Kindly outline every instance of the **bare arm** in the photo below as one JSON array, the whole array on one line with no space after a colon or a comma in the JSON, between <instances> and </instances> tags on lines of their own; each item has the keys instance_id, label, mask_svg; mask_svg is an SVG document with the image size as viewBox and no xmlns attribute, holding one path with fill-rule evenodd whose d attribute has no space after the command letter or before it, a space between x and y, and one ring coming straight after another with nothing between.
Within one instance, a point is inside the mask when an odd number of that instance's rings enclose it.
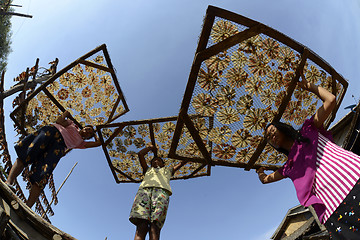
<instances>
[{"instance_id":1,"label":"bare arm","mask_svg":"<svg viewBox=\"0 0 360 240\"><path fill-rule=\"evenodd\" d=\"M148 166L146 162L145 156L149 151L153 151L155 153L157 150L155 146L152 145L143 149L138 152L138 156L139 158L140 164L143 170L144 175L145 174L148 168Z\"/></svg>"},{"instance_id":2,"label":"bare arm","mask_svg":"<svg viewBox=\"0 0 360 240\"><path fill-rule=\"evenodd\" d=\"M285 178L284 176L280 174L278 170L268 175L264 173L264 170L266 170L262 167L255 171L258 173L259 180L264 184L265 184L278 181L283 179Z\"/></svg>"},{"instance_id":3,"label":"bare arm","mask_svg":"<svg viewBox=\"0 0 360 240\"><path fill-rule=\"evenodd\" d=\"M97 136L96 133L94 135L95 141L85 141L85 148L92 148L97 147L101 145L101 142Z\"/></svg>"},{"instance_id":4,"label":"bare arm","mask_svg":"<svg viewBox=\"0 0 360 240\"><path fill-rule=\"evenodd\" d=\"M172 174L173 174L188 162L186 161L182 161L173 167L173 171Z\"/></svg>"},{"instance_id":5,"label":"bare arm","mask_svg":"<svg viewBox=\"0 0 360 240\"><path fill-rule=\"evenodd\" d=\"M313 93L319 97L323 102L323 105L319 108L315 114L314 119L314 125L318 128L322 127L325 121L331 113L334 108L335 108L336 104L336 97L331 93L325 89L319 86L314 85L313 83L309 83L306 79L302 71L300 73L302 80L302 81L298 83L299 86L305 90L309 91Z\"/></svg>"},{"instance_id":6,"label":"bare arm","mask_svg":"<svg viewBox=\"0 0 360 240\"><path fill-rule=\"evenodd\" d=\"M67 121L67 117L68 119L71 115L69 111L64 111L66 112L63 112L61 116L60 115L56 121L56 123L62 125L63 127L67 127L70 123Z\"/></svg>"}]
</instances>

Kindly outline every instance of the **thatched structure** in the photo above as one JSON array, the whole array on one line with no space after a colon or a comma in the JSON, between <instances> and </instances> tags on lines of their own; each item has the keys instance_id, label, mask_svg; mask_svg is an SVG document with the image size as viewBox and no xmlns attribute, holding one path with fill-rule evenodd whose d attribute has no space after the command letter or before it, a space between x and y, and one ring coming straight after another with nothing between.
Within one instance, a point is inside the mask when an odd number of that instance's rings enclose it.
<instances>
[{"instance_id":1,"label":"thatched structure","mask_svg":"<svg viewBox=\"0 0 360 240\"><path fill-rule=\"evenodd\" d=\"M329 239L329 235L325 227L320 223L318 218L315 212L312 207L306 208L300 205L289 209L281 223L274 233L271 238L273 240L278 240L282 239L287 240L299 240L304 239L321 240L325 240Z\"/></svg>"},{"instance_id":2,"label":"thatched structure","mask_svg":"<svg viewBox=\"0 0 360 240\"><path fill-rule=\"evenodd\" d=\"M19 240L46 240L50 239L57 240L75 240L75 238L66 233L63 232L52 225L33 211L4 184L4 182L0 180L0 239Z\"/></svg>"}]
</instances>

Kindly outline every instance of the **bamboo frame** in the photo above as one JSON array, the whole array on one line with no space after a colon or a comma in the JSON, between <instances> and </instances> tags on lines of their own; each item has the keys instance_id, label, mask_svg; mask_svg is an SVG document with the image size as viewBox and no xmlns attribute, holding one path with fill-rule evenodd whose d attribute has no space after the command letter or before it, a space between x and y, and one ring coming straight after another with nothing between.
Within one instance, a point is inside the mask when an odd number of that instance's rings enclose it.
<instances>
[{"instance_id":1,"label":"bamboo frame","mask_svg":"<svg viewBox=\"0 0 360 240\"><path fill-rule=\"evenodd\" d=\"M278 108L277 113L273 120L280 120L282 117L291 99L300 76L300 72L304 69L305 64L310 61L332 77L332 90L335 94L337 98L337 104L335 109L325 123L326 129L334 119L339 106L343 99L348 85L347 81L338 73L325 61L313 52L301 44L282 33L261 23L223 9L218 8L210 5L207 10L197 48L180 109L179 115L169 153L169 157L177 157L176 152L183 127L186 126L190 131L205 159L191 159L195 162L203 160L210 165L217 165L243 168L246 170L262 167L261 166L274 170L278 169L282 165L276 164L270 164L256 163L266 144L264 139L259 143L249 161L245 162L235 162L213 158L212 153L207 151L198 132L192 128L192 122L189 118L189 109L193 96L199 72L203 62L212 57L244 41L260 34L273 39L282 44L301 54L301 60L289 85L286 89L286 95ZM211 32L217 18L232 22L241 25L246 29L224 39L209 46ZM337 83L342 85L341 93L337 92Z\"/></svg>"},{"instance_id":2,"label":"bamboo frame","mask_svg":"<svg viewBox=\"0 0 360 240\"><path fill-rule=\"evenodd\" d=\"M129 175L131 174L118 168L113 165L109 152L108 147L117 136L122 133L122 129L123 129L129 126L133 126L146 125L149 131L147 137L150 141L152 145L157 146L157 141L155 137L155 132L154 130L155 124L164 124L170 122L174 122L179 118L175 116L172 117L168 117L151 119L130 121L123 122L117 123L113 123L102 125L97 126L97 132L102 145L103 150L111 171L114 178L117 183L128 182L141 182L142 179L135 178ZM210 170L208 170L212 167L203 161L205 160L200 158L195 161L191 158L184 156L179 156L177 155L174 157L167 156L167 158L189 162L189 164L194 164L190 162L202 163L191 172L186 175L172 177L172 180L181 179L196 178L194 177L209 176L210 174ZM104 138L103 133L103 129L114 128L111 135L106 139ZM205 168L207 168L206 173L198 173ZM126 179L119 179L118 174L122 175ZM192 116L189 118L198 118L201 116ZM167 162L171 159L169 159L165 162Z\"/></svg>"},{"instance_id":3,"label":"bamboo frame","mask_svg":"<svg viewBox=\"0 0 360 240\"><path fill-rule=\"evenodd\" d=\"M21 108L25 108L28 103L32 99L38 95L41 91L45 93L58 108L62 111L67 110L59 102L46 88L48 86L56 80L65 73L72 69L75 65L81 64L105 71L111 75L115 88L118 94L118 97L115 104L109 117L106 121L106 123L110 123L129 111L129 109L122 91L119 84L105 44L104 44L94 49L68 65L64 68L57 72L50 78L44 83L29 95L10 115L15 124L19 129L22 134L27 135L27 132L23 123L19 122L15 115L19 113ZM107 67L102 66L88 61L86 59L98 53L102 53L104 56L107 66ZM124 107L124 110L115 116L115 112L120 103L122 103ZM76 124L80 127L82 127L79 122L74 119Z\"/></svg>"},{"instance_id":4,"label":"bamboo frame","mask_svg":"<svg viewBox=\"0 0 360 240\"><path fill-rule=\"evenodd\" d=\"M287 93L278 109L278 112L273 121L279 121L285 110L287 105L289 102L294 91L298 81L299 81L300 75L300 71L303 71L304 66L308 55L309 51L305 48L301 58L301 61L289 86L287 90ZM244 170L250 170L253 166L260 155L266 144L266 140L264 138L256 150L247 164L247 165Z\"/></svg>"}]
</instances>

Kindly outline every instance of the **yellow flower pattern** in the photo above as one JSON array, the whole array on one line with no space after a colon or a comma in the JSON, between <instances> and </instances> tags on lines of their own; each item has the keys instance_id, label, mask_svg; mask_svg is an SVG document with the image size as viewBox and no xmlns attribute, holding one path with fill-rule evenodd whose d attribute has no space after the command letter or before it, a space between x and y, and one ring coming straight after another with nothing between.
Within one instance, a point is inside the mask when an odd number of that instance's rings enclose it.
<instances>
[{"instance_id":1,"label":"yellow flower pattern","mask_svg":"<svg viewBox=\"0 0 360 240\"><path fill-rule=\"evenodd\" d=\"M194 82L194 86L186 90L192 92L192 96L189 100L189 106L186 110L188 115L197 114L211 117L211 128L206 132L198 132L202 140L212 147L210 152L212 159L219 159L235 163L247 163L256 149L263 140L263 132L266 125L279 115L278 111L288 93L288 89L294 82L294 78L299 76L297 69L301 61L301 54L281 41L262 33L251 37L226 48L220 49L221 42L247 29L239 23L231 22L220 17L215 19L208 41L207 47L212 47L215 43L218 48L218 52L202 61L196 79L189 79ZM296 86L288 101L284 111L280 115L281 120L300 128L303 122L313 114L321 103L314 95ZM327 72L308 58L304 63L304 73L308 81L312 82L338 94L344 94L344 88L339 79L335 79ZM267 146L256 160L256 164L280 165L285 161L282 155L277 156L273 149ZM188 143L186 148L178 147L176 151L180 152L183 148L188 154L199 154L199 148L194 142L188 140L191 134L182 132L179 143Z\"/></svg>"},{"instance_id":2,"label":"yellow flower pattern","mask_svg":"<svg viewBox=\"0 0 360 240\"><path fill-rule=\"evenodd\" d=\"M219 50L203 59L196 69L191 87L192 94L186 110L197 132L190 132L185 124L180 131L176 132L176 117L172 120L149 120L138 124L130 123L119 131L114 127L101 126L100 132L106 143L105 149L109 157L108 161L118 182L142 181L142 173L137 154L140 148L154 143L159 150L158 155L166 159L166 165L170 166L180 161L168 157L174 133L180 134L174 154L188 159L205 157L192 136L197 133L213 159L241 164L248 162L259 145L262 141L264 127L276 116L299 128L304 120L313 114L321 103L315 96L296 88L290 97L285 109L279 117L279 109L288 94L288 90L298 73L298 67L301 60L301 54L281 41L262 33L250 37L227 48ZM96 125L110 122L127 111L122 99L118 102L118 97L122 95L114 81L112 73L78 62L46 87L52 98L42 91L28 101L25 112L26 124L23 128L32 133L39 127L53 122L61 113L58 103L68 110L80 124L91 124ZM306 59L304 69L304 73L308 80L336 93L337 97L345 91L341 82L314 62ZM221 47L221 42L231 37L236 38L247 27L221 17L216 17L208 38L207 46ZM197 177L209 174L206 168L200 163L189 161L173 178ZM257 164L279 165L284 162L285 157L277 154L267 145L257 160ZM102 53L98 53L85 60L108 68L108 64ZM146 161L151 161L152 155L148 155ZM53 97L59 102L54 104Z\"/></svg>"},{"instance_id":3,"label":"yellow flower pattern","mask_svg":"<svg viewBox=\"0 0 360 240\"><path fill-rule=\"evenodd\" d=\"M110 168L117 172L121 171L127 175L120 174L115 174L117 182L131 182L134 180L141 181L143 177L142 170L137 154L141 149L152 144L151 135L153 133L155 144L158 149L158 155L164 159L167 166L172 166L180 161L168 157L172 139L175 130L176 116L169 119L149 121L145 123L135 124L120 123L119 126L123 125L120 131L115 128L109 128L105 126L100 130L101 134L105 141L110 138L113 138L111 142L105 146L108 153ZM189 162L180 169L172 178L182 178L190 176L195 171L197 172L192 177L197 177L207 175L207 168L200 163ZM184 131L181 144L184 151L179 151L180 156L196 156L201 157L202 155L196 144L188 131ZM209 118L203 117L194 117L193 118L195 127L203 137L207 136L209 129ZM150 152L146 158L149 165L153 154ZM211 146L207 145L209 151ZM227 130L221 130L225 133ZM127 176L131 178L130 180Z\"/></svg>"},{"instance_id":4,"label":"yellow flower pattern","mask_svg":"<svg viewBox=\"0 0 360 240\"><path fill-rule=\"evenodd\" d=\"M51 94L53 98L51 98L41 90L37 95L31 96L31 98L26 106L25 124L23 127L20 119L16 119L17 125L19 127L28 133L32 133L41 127L55 122L57 118L62 112L55 103L54 99L74 116L81 116L75 120L84 125L98 125L107 121L111 115L113 108L116 108L115 114L111 117L116 118L122 115L128 111L125 107L125 100L122 94L119 94L120 90L111 73L103 70L99 71L95 68L82 63L75 64L64 73L54 80L48 85L43 87ZM108 63L104 56L107 47L101 47L91 56L85 60L108 68ZM117 100L121 96L120 101ZM85 113L81 112L85 109ZM19 109L14 110L19 112Z\"/></svg>"}]
</instances>

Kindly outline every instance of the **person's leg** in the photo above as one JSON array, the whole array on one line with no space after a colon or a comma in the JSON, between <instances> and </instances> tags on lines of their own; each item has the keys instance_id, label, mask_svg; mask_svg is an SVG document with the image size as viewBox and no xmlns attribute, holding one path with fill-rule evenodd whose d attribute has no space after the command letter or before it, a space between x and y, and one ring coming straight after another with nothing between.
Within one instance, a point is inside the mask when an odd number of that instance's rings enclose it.
<instances>
[{"instance_id":1,"label":"person's leg","mask_svg":"<svg viewBox=\"0 0 360 240\"><path fill-rule=\"evenodd\" d=\"M134 200L131 210L129 218L130 222L131 222L136 226L135 240L144 240L148 231L149 231L150 209L150 199L151 189L149 188L140 188L137 193Z\"/></svg>"},{"instance_id":2,"label":"person's leg","mask_svg":"<svg viewBox=\"0 0 360 240\"><path fill-rule=\"evenodd\" d=\"M29 196L26 204L31 208L37 200L42 191L46 185L51 174L62 156L64 151L65 145L58 144L55 140L51 145L49 145L44 154L38 156L37 160L31 167L31 174L29 177L31 183L31 187Z\"/></svg>"},{"instance_id":3,"label":"person's leg","mask_svg":"<svg viewBox=\"0 0 360 240\"><path fill-rule=\"evenodd\" d=\"M46 154L46 158L40 158L38 162L37 163L32 165L31 171L33 172L31 176L28 178L30 178L31 186L30 193L27 201L26 204L31 208L34 204L38 198L42 191L42 190L46 185L50 176L52 173L58 161L60 160L61 156L60 154L56 156L55 157L51 150L50 152Z\"/></svg>"},{"instance_id":4,"label":"person's leg","mask_svg":"<svg viewBox=\"0 0 360 240\"><path fill-rule=\"evenodd\" d=\"M50 128L45 134L48 139L49 143L45 149L43 149L44 153L38 155L36 162L32 164L31 169L32 174L28 177L30 178L31 186L29 197L26 203L30 208L32 207L40 195L42 191L45 187L51 175L61 158L64 154L65 150L65 143L56 141L54 136L56 133L58 131Z\"/></svg>"},{"instance_id":5,"label":"person's leg","mask_svg":"<svg viewBox=\"0 0 360 240\"><path fill-rule=\"evenodd\" d=\"M12 167L10 171L7 179L5 183L9 185L13 185L18 175L22 172L24 168L24 164L18 159L17 159Z\"/></svg>"},{"instance_id":6,"label":"person's leg","mask_svg":"<svg viewBox=\"0 0 360 240\"><path fill-rule=\"evenodd\" d=\"M166 217L170 199L169 196L169 192L163 189L159 188L154 188L152 189L151 200L151 219L149 235L150 236L150 240L156 240L160 239L160 232L165 222Z\"/></svg>"},{"instance_id":7,"label":"person's leg","mask_svg":"<svg viewBox=\"0 0 360 240\"><path fill-rule=\"evenodd\" d=\"M150 230L149 234L150 240L159 240L160 238L160 233L161 229L157 226L155 222L153 222L153 224L152 222L150 226Z\"/></svg>"},{"instance_id":8,"label":"person's leg","mask_svg":"<svg viewBox=\"0 0 360 240\"><path fill-rule=\"evenodd\" d=\"M26 205L30 207L31 208L34 204L38 198L42 190L36 183L31 185L30 193L27 202L26 200Z\"/></svg>"},{"instance_id":9,"label":"person's leg","mask_svg":"<svg viewBox=\"0 0 360 240\"><path fill-rule=\"evenodd\" d=\"M136 226L136 231L135 235L134 240L145 240L146 235L149 230L148 222L144 220L140 220Z\"/></svg>"},{"instance_id":10,"label":"person's leg","mask_svg":"<svg viewBox=\"0 0 360 240\"><path fill-rule=\"evenodd\" d=\"M17 144L15 145L15 149L18 157L14 164L10 170L8 177L6 181L7 184L12 185L19 174L23 171L24 167L37 161L39 155L42 154L44 147L45 149L45 144L50 143L49 139L47 139L47 135L45 130L49 127L45 126L36 132L27 136L23 139Z\"/></svg>"}]
</instances>

